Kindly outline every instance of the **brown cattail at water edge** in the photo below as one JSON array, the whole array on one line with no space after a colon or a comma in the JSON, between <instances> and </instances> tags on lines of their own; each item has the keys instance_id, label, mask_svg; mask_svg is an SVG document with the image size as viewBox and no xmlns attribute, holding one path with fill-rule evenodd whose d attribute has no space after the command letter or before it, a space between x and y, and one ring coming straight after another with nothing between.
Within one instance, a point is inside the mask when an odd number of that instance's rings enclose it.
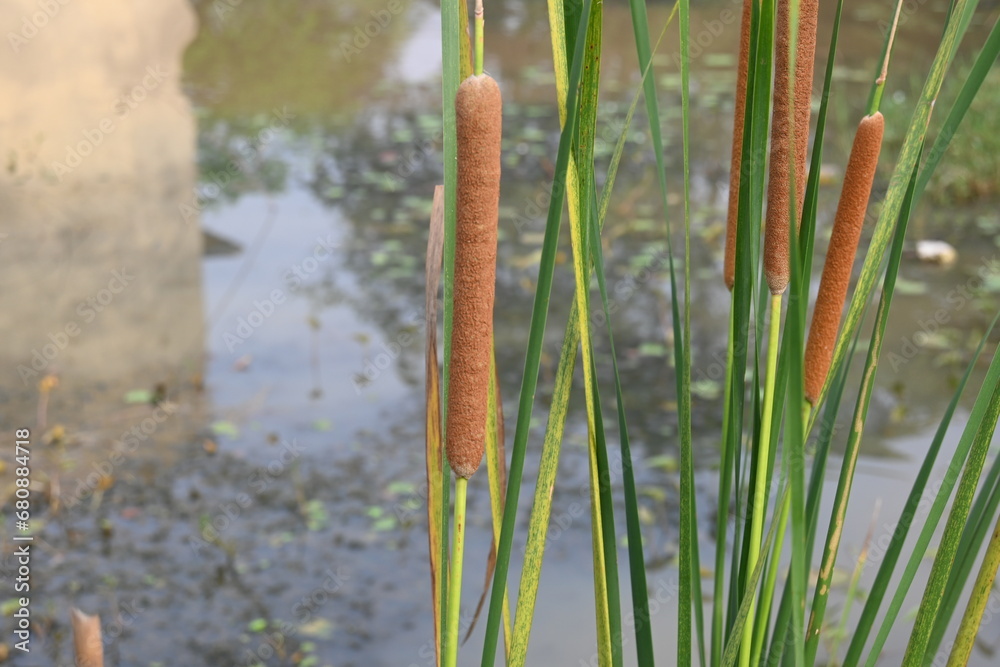
<instances>
[{"instance_id":1,"label":"brown cattail at water edge","mask_svg":"<svg viewBox=\"0 0 1000 667\"><path fill-rule=\"evenodd\" d=\"M818 14L818 0L800 0L794 76L794 90L789 89L791 29L788 2L779 2L777 12L772 127L764 253L765 276L772 294L782 293L788 285L790 272L788 246L792 180L791 164L794 156L794 186L796 191L795 222L800 225L806 182L806 164L810 122L811 100Z\"/></svg>"},{"instance_id":2,"label":"brown cattail at water edge","mask_svg":"<svg viewBox=\"0 0 1000 667\"><path fill-rule=\"evenodd\" d=\"M457 170L453 321L447 418L446 448L448 460L455 474L464 478L470 478L479 467L483 456L487 417L487 406L494 306L501 153L502 101L499 88L495 80L486 74L467 77L460 85L456 96Z\"/></svg>"},{"instance_id":3,"label":"brown cattail at water edge","mask_svg":"<svg viewBox=\"0 0 1000 667\"><path fill-rule=\"evenodd\" d=\"M742 149L745 120L744 116L746 103L750 41L751 15L754 0L744 0L741 28L739 60L738 64L730 177L730 182L724 262L724 280L727 287L731 292L735 281L735 260L737 237L738 206L742 164Z\"/></svg>"},{"instance_id":4,"label":"brown cattail at water edge","mask_svg":"<svg viewBox=\"0 0 1000 667\"><path fill-rule=\"evenodd\" d=\"M844 184L839 202L805 351L805 397L814 406L824 386L832 359L842 312L848 290L857 247L861 234L880 151L884 128L884 119L880 111L871 116L865 116L859 124L846 169Z\"/></svg>"}]
</instances>

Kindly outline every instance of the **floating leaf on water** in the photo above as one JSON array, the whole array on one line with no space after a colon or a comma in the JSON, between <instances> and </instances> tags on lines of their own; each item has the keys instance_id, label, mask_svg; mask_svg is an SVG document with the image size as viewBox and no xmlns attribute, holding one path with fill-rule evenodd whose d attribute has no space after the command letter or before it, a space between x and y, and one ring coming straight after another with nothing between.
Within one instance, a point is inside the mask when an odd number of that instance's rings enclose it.
<instances>
[{"instance_id":1,"label":"floating leaf on water","mask_svg":"<svg viewBox=\"0 0 1000 667\"><path fill-rule=\"evenodd\" d=\"M153 395L151 391L143 389L135 389L129 391L125 394L124 401L130 404L149 403L153 400Z\"/></svg>"},{"instance_id":2,"label":"floating leaf on water","mask_svg":"<svg viewBox=\"0 0 1000 667\"><path fill-rule=\"evenodd\" d=\"M652 457L645 460L646 467L651 468L660 468L670 473L677 472L679 469L679 463L674 455L664 454Z\"/></svg>"},{"instance_id":3,"label":"floating leaf on water","mask_svg":"<svg viewBox=\"0 0 1000 667\"><path fill-rule=\"evenodd\" d=\"M643 505L638 505L638 517L641 524L648 525L652 525L656 523L656 518L653 512L647 507ZM666 498L666 493L657 487L657 489L662 494L659 500L664 501Z\"/></svg>"},{"instance_id":4,"label":"floating leaf on water","mask_svg":"<svg viewBox=\"0 0 1000 667\"><path fill-rule=\"evenodd\" d=\"M396 495L408 495L416 492L416 486L414 483L406 481L393 481L388 484L387 489L389 493Z\"/></svg>"},{"instance_id":5,"label":"floating leaf on water","mask_svg":"<svg viewBox=\"0 0 1000 667\"><path fill-rule=\"evenodd\" d=\"M314 499L307 502L304 509L306 514L306 520L308 531L315 532L321 530L328 524L328 513L322 501Z\"/></svg>"},{"instance_id":6,"label":"floating leaf on water","mask_svg":"<svg viewBox=\"0 0 1000 667\"><path fill-rule=\"evenodd\" d=\"M378 267L383 266L388 263L389 259L389 254L381 250L376 250L371 253L370 258L372 265Z\"/></svg>"},{"instance_id":7,"label":"floating leaf on water","mask_svg":"<svg viewBox=\"0 0 1000 667\"><path fill-rule=\"evenodd\" d=\"M370 506L366 511L366 515L373 519L377 519L383 516L384 512L383 508L379 506Z\"/></svg>"},{"instance_id":8,"label":"floating leaf on water","mask_svg":"<svg viewBox=\"0 0 1000 667\"><path fill-rule=\"evenodd\" d=\"M715 400L721 395L722 387L720 383L707 378L701 380L691 381L691 390L694 395L707 400Z\"/></svg>"},{"instance_id":9,"label":"floating leaf on water","mask_svg":"<svg viewBox=\"0 0 1000 667\"><path fill-rule=\"evenodd\" d=\"M321 639L328 639L332 636L334 628L333 624L328 620L322 617L318 617L304 624L300 627L300 631L303 636L311 637Z\"/></svg>"},{"instance_id":10,"label":"floating leaf on water","mask_svg":"<svg viewBox=\"0 0 1000 667\"><path fill-rule=\"evenodd\" d=\"M228 436L232 438L235 438L239 436L239 430L237 426L228 420L218 420L211 425L211 429L215 434Z\"/></svg>"},{"instance_id":11,"label":"floating leaf on water","mask_svg":"<svg viewBox=\"0 0 1000 667\"><path fill-rule=\"evenodd\" d=\"M661 357L666 356L669 350L666 346L660 343L644 343L639 346L638 351L641 356L648 356Z\"/></svg>"},{"instance_id":12,"label":"floating leaf on water","mask_svg":"<svg viewBox=\"0 0 1000 667\"><path fill-rule=\"evenodd\" d=\"M323 196L330 199L339 199L344 196L345 190L343 186L339 185L331 185L323 192Z\"/></svg>"},{"instance_id":13,"label":"floating leaf on water","mask_svg":"<svg viewBox=\"0 0 1000 667\"><path fill-rule=\"evenodd\" d=\"M373 529L378 532L384 532L392 530L396 527L396 519L392 516L386 516L374 522Z\"/></svg>"},{"instance_id":14,"label":"floating leaf on water","mask_svg":"<svg viewBox=\"0 0 1000 667\"><path fill-rule=\"evenodd\" d=\"M664 502L667 497L666 491L662 488L658 486L648 485L637 487L637 494L647 496L658 502ZM643 506L639 505L640 520L642 520L643 511L644 509L651 520L652 517L651 512ZM647 521L648 523L652 521Z\"/></svg>"},{"instance_id":15,"label":"floating leaf on water","mask_svg":"<svg viewBox=\"0 0 1000 667\"><path fill-rule=\"evenodd\" d=\"M318 431L327 431L331 430L332 426L332 422L328 419L318 419L313 422L313 428Z\"/></svg>"},{"instance_id":16,"label":"floating leaf on water","mask_svg":"<svg viewBox=\"0 0 1000 667\"><path fill-rule=\"evenodd\" d=\"M269 546L274 547L278 547L293 542L295 538L293 533L290 531L283 531L269 536L268 541Z\"/></svg>"}]
</instances>

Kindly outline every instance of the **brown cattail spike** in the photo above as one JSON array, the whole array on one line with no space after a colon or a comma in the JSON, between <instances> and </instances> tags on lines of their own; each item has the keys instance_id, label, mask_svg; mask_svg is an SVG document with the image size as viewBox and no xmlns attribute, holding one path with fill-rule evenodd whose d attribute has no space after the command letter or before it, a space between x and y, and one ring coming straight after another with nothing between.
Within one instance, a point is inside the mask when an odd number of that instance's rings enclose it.
<instances>
[{"instance_id":1,"label":"brown cattail spike","mask_svg":"<svg viewBox=\"0 0 1000 667\"><path fill-rule=\"evenodd\" d=\"M447 419L446 449L449 462L456 475L469 479L477 470L483 457L487 415L487 401L493 325L501 153L502 99L497 82L487 75L469 76L462 82L456 95L457 167L455 254L453 303L453 322Z\"/></svg>"},{"instance_id":2,"label":"brown cattail spike","mask_svg":"<svg viewBox=\"0 0 1000 667\"><path fill-rule=\"evenodd\" d=\"M822 391L830 367L842 312L848 289L856 252L862 229L879 156L884 128L884 119L880 112L862 119L857 130L845 174L845 178L823 271L805 352L805 396L810 403L815 405Z\"/></svg>"},{"instance_id":3,"label":"brown cattail spike","mask_svg":"<svg viewBox=\"0 0 1000 667\"><path fill-rule=\"evenodd\" d=\"M740 48L737 78L730 179L729 200L725 246L724 269L724 278L727 288L732 291L735 280L735 263L739 191L741 176L741 164L747 87L751 18L752 9L754 0L744 0L741 28Z\"/></svg>"},{"instance_id":4,"label":"brown cattail spike","mask_svg":"<svg viewBox=\"0 0 1000 667\"><path fill-rule=\"evenodd\" d=\"M791 197L791 159L794 154L796 199L795 218L797 226L801 223L801 213L805 190L812 87L818 16L818 0L801 0L796 47L794 92L789 90L789 67L790 23L788 1L778 1L776 22L775 76L764 257L765 275L772 294L782 293L789 282L789 216ZM789 110L793 111L794 132L790 120ZM791 146L793 132L795 145Z\"/></svg>"}]
</instances>

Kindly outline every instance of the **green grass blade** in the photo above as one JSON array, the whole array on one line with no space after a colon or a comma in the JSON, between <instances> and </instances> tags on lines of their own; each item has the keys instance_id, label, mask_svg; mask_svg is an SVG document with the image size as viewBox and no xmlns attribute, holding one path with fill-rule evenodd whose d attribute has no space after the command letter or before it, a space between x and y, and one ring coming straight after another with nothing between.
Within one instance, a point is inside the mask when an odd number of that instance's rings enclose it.
<instances>
[{"instance_id":1,"label":"green grass blade","mask_svg":"<svg viewBox=\"0 0 1000 667\"><path fill-rule=\"evenodd\" d=\"M1000 520L998 520L984 558L968 604L957 634L948 663L949 667L957 667L967 665L970 657L972 648L984 615L987 603L992 593L994 582L1000 562Z\"/></svg>"},{"instance_id":2,"label":"green grass blade","mask_svg":"<svg viewBox=\"0 0 1000 667\"><path fill-rule=\"evenodd\" d=\"M637 497L624 403L610 319L610 313L605 276L603 270L603 255L599 238L595 233L591 241L609 342L615 385L619 433L622 461L631 587L636 639L637 662L640 667L653 667L654 661L647 584Z\"/></svg>"},{"instance_id":3,"label":"green grass blade","mask_svg":"<svg viewBox=\"0 0 1000 667\"><path fill-rule=\"evenodd\" d=\"M752 597L748 595L744 597L734 619L733 627L724 651L721 662L721 667L733 667L738 659L740 652L742 632L749 613ZM752 590L756 588L764 569L764 560L762 559L748 576L747 587ZM772 524L762 543L762 549L768 551L772 548L777 532L777 522ZM780 502L785 502L785 498L791 491L786 487L782 494Z\"/></svg>"},{"instance_id":4,"label":"green grass blade","mask_svg":"<svg viewBox=\"0 0 1000 667\"><path fill-rule=\"evenodd\" d=\"M442 0L441 15L442 29L442 118L443 124L442 151L444 163L444 222L443 283L444 355L442 381L442 443L446 435L447 413L453 321L453 297L455 250L456 195L457 171L457 144L454 100L462 75L461 34L465 32L461 19L463 0ZM440 510L441 518L440 562L445 565L449 559L450 512L450 470L446 453L442 455ZM448 576L441 576L440 616L442 620L448 618Z\"/></svg>"},{"instance_id":5,"label":"green grass blade","mask_svg":"<svg viewBox=\"0 0 1000 667\"><path fill-rule=\"evenodd\" d=\"M764 190L763 166L766 162L767 138L770 119L770 90L773 44L774 0L766 0L758 7L755 2L752 10L747 92L740 181L738 197L738 219L735 267L735 281L732 297L732 326L730 339L733 350L733 360L727 379L730 401L727 407L728 434L724 448L733 454L733 478L737 506L741 504L743 477L748 466L752 479L754 462L752 457L749 466L744 465L742 452L750 317L760 266L759 244ZM730 572L728 616L726 620L726 633L731 637L736 630L735 619L742 604L749 574L744 566L749 548L749 530L741 534L742 524L738 519L735 527ZM758 353L755 345L752 412L755 435L759 418L759 388L756 357ZM737 518L745 512L738 509ZM747 498L748 508L753 498Z\"/></svg>"},{"instance_id":6,"label":"green grass blade","mask_svg":"<svg viewBox=\"0 0 1000 667\"><path fill-rule=\"evenodd\" d=\"M865 644L873 627L882 601L892 578L896 571L896 567L903 545L916 514L945 436L957 407L988 338L1000 316L992 322L982 338L944 413L916 477L901 514L901 518L894 530L884 554L844 660L844 665L857 665Z\"/></svg>"},{"instance_id":7,"label":"green grass blade","mask_svg":"<svg viewBox=\"0 0 1000 667\"><path fill-rule=\"evenodd\" d=\"M684 287L683 336L675 339L677 347L681 348L680 361L676 369L679 374L678 408L681 442L680 471L680 595L682 607L679 614L679 636L690 636L691 608L693 602L695 632L701 665L706 665L706 652L697 523L697 510L694 482L693 440L691 418L691 272L690 234L691 230L690 121L690 0L679 0L679 23L681 68L684 241ZM690 647L681 648L687 642L679 642L679 665L686 665L691 663Z\"/></svg>"},{"instance_id":8,"label":"green grass blade","mask_svg":"<svg viewBox=\"0 0 1000 667\"><path fill-rule=\"evenodd\" d=\"M593 195L594 171L593 157L599 87L602 28L602 3L592 3L587 18L585 61L579 96L579 119L568 168L567 190L574 276L576 283L576 299L579 322L588 429L588 450L590 461L590 490L595 602L599 664L618 667L621 663L620 607L613 509L607 472L607 454L590 329L589 286L590 267L589 220ZM566 62L565 43L553 31L552 47L555 63ZM567 16L564 21L570 34L575 27ZM557 3L551 3L550 13L558 13ZM577 20L583 22L582 14Z\"/></svg>"},{"instance_id":9,"label":"green grass blade","mask_svg":"<svg viewBox=\"0 0 1000 667\"><path fill-rule=\"evenodd\" d=\"M571 302L571 309L556 373L555 382L529 524L516 613L509 667L519 667L524 664L533 615L551 508L551 494L554 487L566 417L580 335L576 301ZM646 624L636 623L637 649L642 666L653 664L644 660L643 655L653 656L648 607L645 573L641 547L641 536L634 539L629 527L630 567L632 565L633 550L637 551L643 567L637 572L632 569L634 618L647 620ZM633 98L611 159L607 177L598 206L599 227L603 227L611 193L639 98L640 86ZM627 489L635 487L631 467L626 467L624 475L627 496L635 494ZM599 230L590 243L600 248ZM626 503L627 516L636 508ZM620 426L623 436L627 440L627 431ZM647 62L644 77L650 69Z\"/></svg>"},{"instance_id":10,"label":"green grass blade","mask_svg":"<svg viewBox=\"0 0 1000 667\"><path fill-rule=\"evenodd\" d=\"M525 663L550 516L552 500L572 384L575 363L580 334L574 300L565 333L556 373L551 406L546 427L533 503L530 515L520 584L517 601L508 667L522 667Z\"/></svg>"},{"instance_id":11,"label":"green grass blade","mask_svg":"<svg viewBox=\"0 0 1000 667\"><path fill-rule=\"evenodd\" d=\"M506 483L506 464L503 417L499 378L496 366L495 350L491 350L490 369L491 382L488 389L486 438L485 451L486 457L493 537L487 565L484 588L463 641L467 641L473 631L489 592L496 559L496 547L499 537L503 514L503 500ZM511 625L509 603L506 590L503 606L503 623L505 643L505 656L510 656Z\"/></svg>"},{"instance_id":12,"label":"green grass blade","mask_svg":"<svg viewBox=\"0 0 1000 667\"><path fill-rule=\"evenodd\" d=\"M808 302L808 294L802 274L798 250L797 224L792 214L789 219L790 230L789 243L791 273L784 336L789 339L789 354L787 368L787 384L785 396L786 414L783 445L787 450L791 495L790 519L791 527L791 554L790 573L792 601L791 630L794 664L798 667L805 666L804 607L807 593L806 583L810 560L806 542L805 489L805 438L803 358L805 333L803 323ZM792 25L797 23L797 0L792 0L790 18ZM793 195L791 205L794 214L795 199ZM788 66L793 70L794 63Z\"/></svg>"},{"instance_id":13,"label":"green grass blade","mask_svg":"<svg viewBox=\"0 0 1000 667\"><path fill-rule=\"evenodd\" d=\"M599 387L595 383L593 396L597 442L596 453L597 477L599 481L600 509L604 569L603 574L607 597L609 642L611 666L622 667L622 641L620 599L617 554L617 539L614 526L614 508L611 485L611 475L601 408ZM596 375L596 365L591 370L592 376ZM603 267L598 267L599 271L603 272Z\"/></svg>"},{"instance_id":14,"label":"green grass blade","mask_svg":"<svg viewBox=\"0 0 1000 667\"><path fill-rule=\"evenodd\" d=\"M482 667L492 667L496 652L503 596L510 560L525 453L540 365L541 351L548 312L562 209L565 198L567 170L572 140L576 135L577 116L576 107L577 88L582 70L584 38L586 26L582 21L571 69L567 94L567 119L560 136L552 193L547 218L526 353L504 510L503 522L484 641ZM588 16L590 0L585 0Z\"/></svg>"},{"instance_id":15,"label":"green grass blade","mask_svg":"<svg viewBox=\"0 0 1000 667\"><path fill-rule=\"evenodd\" d=\"M924 665L927 661L926 650L937 616L945 586L955 557L963 528L968 518L968 514L1000 415L1000 383L994 386L985 414L976 433L953 503L952 508L933 563L931 572L903 660L903 665ZM974 634L978 628L966 629Z\"/></svg>"},{"instance_id":16,"label":"green grass blade","mask_svg":"<svg viewBox=\"0 0 1000 667\"><path fill-rule=\"evenodd\" d=\"M991 396L1000 382L1000 354L995 353L950 464L918 538L884 617L880 624L880 628L866 662L869 667L874 666L901 608L905 597L921 563L963 467L989 406ZM940 427L930 450L940 446L938 440L945 436ZM849 660L853 651L852 645L845 665L858 664ZM877 575L876 584L883 575L884 564ZM884 575L891 577L899 572L888 571ZM898 526L893 539L901 532ZM862 616L868 615L868 604Z\"/></svg>"},{"instance_id":17,"label":"green grass blade","mask_svg":"<svg viewBox=\"0 0 1000 667\"><path fill-rule=\"evenodd\" d=\"M956 559L951 571L936 624L926 651L930 654L936 654L947 630L948 622L957 606L961 595L966 591L965 587L981 547L991 527L993 517L1000 502L1000 456L993 462L969 515L969 521L964 530L957 552Z\"/></svg>"}]
</instances>

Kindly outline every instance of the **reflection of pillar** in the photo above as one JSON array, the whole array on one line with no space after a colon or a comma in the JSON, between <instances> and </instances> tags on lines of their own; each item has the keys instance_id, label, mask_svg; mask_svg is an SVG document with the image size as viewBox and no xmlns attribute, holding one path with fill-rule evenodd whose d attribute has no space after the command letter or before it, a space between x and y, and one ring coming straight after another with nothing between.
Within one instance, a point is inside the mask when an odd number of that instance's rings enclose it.
<instances>
[{"instance_id":1,"label":"reflection of pillar","mask_svg":"<svg viewBox=\"0 0 1000 667\"><path fill-rule=\"evenodd\" d=\"M51 406L81 406L85 410L52 415L54 419L97 418L121 408L123 391L166 383L168 390L199 373L203 331L200 277L201 239L197 220L184 222L177 209L195 187L195 123L189 103L180 90L181 54L195 32L195 20L187 0L136 3L126 0L39 3L35 0L6 0L4 33L9 29L0 63L0 146L0 332L0 424L32 426L38 379L52 371L61 379Z\"/></svg>"}]
</instances>

